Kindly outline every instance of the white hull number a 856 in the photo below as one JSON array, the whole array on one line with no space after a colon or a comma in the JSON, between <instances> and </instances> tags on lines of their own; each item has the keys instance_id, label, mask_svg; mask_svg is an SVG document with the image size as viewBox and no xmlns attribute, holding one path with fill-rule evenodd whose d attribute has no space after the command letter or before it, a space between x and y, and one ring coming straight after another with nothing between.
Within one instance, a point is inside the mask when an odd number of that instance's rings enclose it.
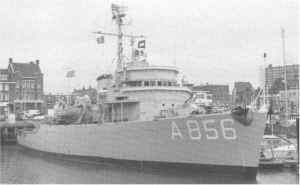
<instances>
[{"instance_id":1,"label":"white hull number a 856","mask_svg":"<svg viewBox=\"0 0 300 185\"><path fill-rule=\"evenodd\" d=\"M220 138L221 137L228 140L233 140L237 138L235 128L233 127L234 121L231 119L224 119L220 120L220 124L217 124L216 120L210 119L208 120L202 120L200 123L196 120L187 120L184 126L184 128L179 128L175 121L174 120L171 124L171 130L172 134L171 136L173 140L176 139L184 139L184 136L185 137L183 133L187 131L188 133L188 137L192 140L200 140L204 137L208 140L215 140ZM219 127L221 132L222 133L219 133L217 127ZM201 122L203 127L199 127Z\"/></svg>"}]
</instances>

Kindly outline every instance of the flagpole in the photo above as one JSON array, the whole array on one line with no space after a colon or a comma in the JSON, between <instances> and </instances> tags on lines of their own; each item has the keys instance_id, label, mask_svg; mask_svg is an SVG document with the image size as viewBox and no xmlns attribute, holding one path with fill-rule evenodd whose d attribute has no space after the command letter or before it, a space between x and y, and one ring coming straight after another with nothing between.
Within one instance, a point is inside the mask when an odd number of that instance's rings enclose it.
<instances>
[{"instance_id":1,"label":"flagpole","mask_svg":"<svg viewBox=\"0 0 300 185\"><path fill-rule=\"evenodd\" d=\"M267 93L267 80L266 82L267 78L267 70L266 59L267 55L265 52L263 57L264 63L264 83L265 81L264 86L265 86L264 89L264 103L265 107L267 103L266 99Z\"/></svg>"},{"instance_id":2,"label":"flagpole","mask_svg":"<svg viewBox=\"0 0 300 185\"><path fill-rule=\"evenodd\" d=\"M70 99L72 94L72 90L71 77L72 79L75 75L75 71L73 70L69 71L68 71L66 75L67 81L67 86L68 90L67 88L67 94L69 94ZM67 102L68 104L68 99Z\"/></svg>"},{"instance_id":3,"label":"flagpole","mask_svg":"<svg viewBox=\"0 0 300 185\"><path fill-rule=\"evenodd\" d=\"M287 87L287 70L285 56L285 32L284 28L281 28L282 44L282 57L284 68L284 76L285 92L285 120L287 124L288 116L288 104Z\"/></svg>"},{"instance_id":4,"label":"flagpole","mask_svg":"<svg viewBox=\"0 0 300 185\"><path fill-rule=\"evenodd\" d=\"M71 78L68 78L69 80L68 79L69 83L68 81L69 85L70 93L70 98L72 94Z\"/></svg>"}]
</instances>

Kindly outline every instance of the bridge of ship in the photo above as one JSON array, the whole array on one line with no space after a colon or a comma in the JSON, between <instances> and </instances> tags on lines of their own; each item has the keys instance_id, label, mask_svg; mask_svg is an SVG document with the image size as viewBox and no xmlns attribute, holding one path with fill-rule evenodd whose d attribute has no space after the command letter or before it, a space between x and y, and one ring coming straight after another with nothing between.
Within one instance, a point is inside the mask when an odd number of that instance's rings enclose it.
<instances>
[{"instance_id":1,"label":"bridge of ship","mask_svg":"<svg viewBox=\"0 0 300 185\"><path fill-rule=\"evenodd\" d=\"M154 119L155 116L159 116L159 109L173 108L178 105L182 105L191 92L188 88L180 86L177 82L178 69L174 67L162 66L150 66L146 64L139 65L131 64L125 70L117 72L121 79L121 87L119 88L108 87L107 84L110 83L107 79L101 78L98 82L98 103L102 105L103 111L102 118L104 122L132 121L137 120L145 120ZM151 101L150 99L154 99L156 101ZM163 96L169 96L167 97L161 97ZM166 100L168 98L171 100Z\"/></svg>"}]
</instances>

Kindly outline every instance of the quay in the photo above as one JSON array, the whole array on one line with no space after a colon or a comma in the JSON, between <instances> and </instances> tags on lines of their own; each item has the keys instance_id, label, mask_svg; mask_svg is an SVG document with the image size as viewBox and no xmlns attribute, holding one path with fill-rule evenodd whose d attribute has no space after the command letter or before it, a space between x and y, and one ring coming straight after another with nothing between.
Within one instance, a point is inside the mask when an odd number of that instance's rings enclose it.
<instances>
[{"instance_id":1,"label":"quay","mask_svg":"<svg viewBox=\"0 0 300 185\"><path fill-rule=\"evenodd\" d=\"M4 122L0 122L0 138L1 144L16 143L17 139L17 130L20 129L29 128L33 128L33 124L29 122L25 121L17 121L14 123L10 123L6 121L2 121Z\"/></svg>"},{"instance_id":2,"label":"quay","mask_svg":"<svg viewBox=\"0 0 300 185\"><path fill-rule=\"evenodd\" d=\"M275 160L261 161L260 160L259 166L263 168L267 168L282 167L296 167L300 164L298 164L298 160L297 159L293 159L279 160L273 159Z\"/></svg>"}]
</instances>

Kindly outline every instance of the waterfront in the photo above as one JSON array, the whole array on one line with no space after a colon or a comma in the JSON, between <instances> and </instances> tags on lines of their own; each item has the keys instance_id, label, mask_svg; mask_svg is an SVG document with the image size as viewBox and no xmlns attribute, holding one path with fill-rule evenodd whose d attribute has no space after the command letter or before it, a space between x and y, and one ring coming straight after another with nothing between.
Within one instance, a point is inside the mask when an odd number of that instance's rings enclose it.
<instances>
[{"instance_id":1,"label":"waterfront","mask_svg":"<svg viewBox=\"0 0 300 185\"><path fill-rule=\"evenodd\" d=\"M1 148L1 152L0 183L85 183L216 183L250 183L269 184L267 183L293 184L297 184L297 172L294 170L286 168L278 169L260 169L256 180L239 179L239 178L221 174L203 173L180 171L172 169L168 170L159 170L143 169L143 170L111 163L97 163L74 161L69 161L64 158L59 158L23 148L18 145L3 145Z\"/></svg>"}]
</instances>

